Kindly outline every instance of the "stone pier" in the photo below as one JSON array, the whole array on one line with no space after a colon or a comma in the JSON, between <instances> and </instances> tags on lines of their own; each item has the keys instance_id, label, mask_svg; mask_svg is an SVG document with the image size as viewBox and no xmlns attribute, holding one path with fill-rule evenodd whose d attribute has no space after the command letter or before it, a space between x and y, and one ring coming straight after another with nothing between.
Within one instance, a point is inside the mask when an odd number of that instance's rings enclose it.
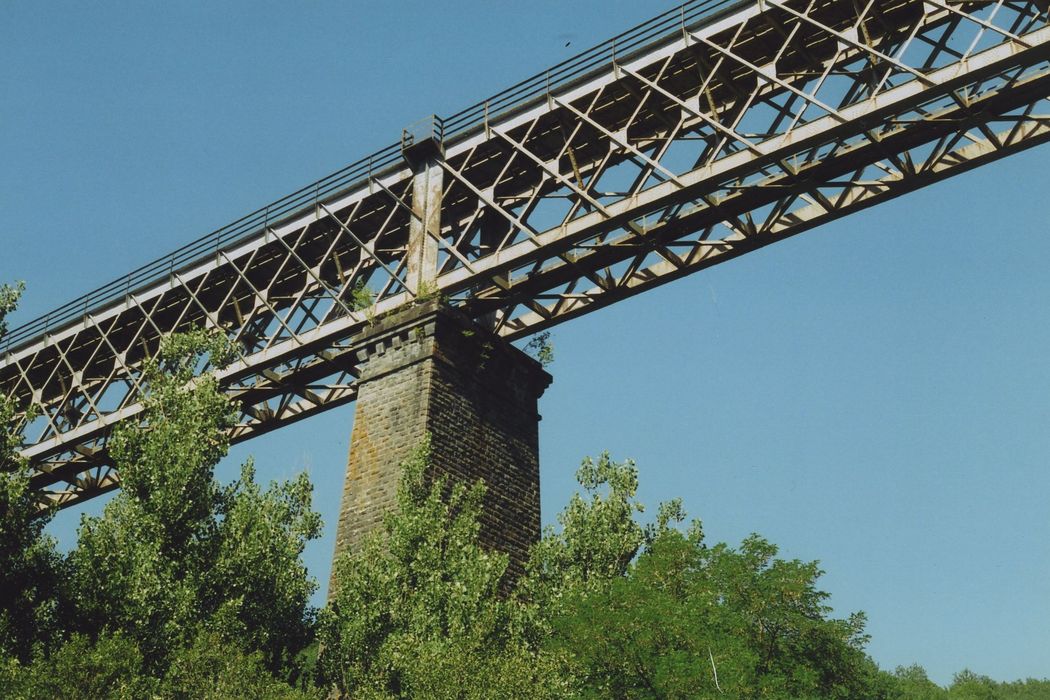
<instances>
[{"instance_id":1,"label":"stone pier","mask_svg":"<svg viewBox=\"0 0 1050 700\"><path fill-rule=\"evenodd\" d=\"M510 554L512 574L521 573L529 547L540 535L537 401L552 379L534 359L447 307L431 301L377 322L369 331L357 355L362 369L335 546L335 557L357 548L367 534L380 526L383 513L394 505L401 464L429 433L432 447L432 475L446 475L449 479L470 483L482 478L487 486L480 536L483 545Z\"/></svg>"}]
</instances>

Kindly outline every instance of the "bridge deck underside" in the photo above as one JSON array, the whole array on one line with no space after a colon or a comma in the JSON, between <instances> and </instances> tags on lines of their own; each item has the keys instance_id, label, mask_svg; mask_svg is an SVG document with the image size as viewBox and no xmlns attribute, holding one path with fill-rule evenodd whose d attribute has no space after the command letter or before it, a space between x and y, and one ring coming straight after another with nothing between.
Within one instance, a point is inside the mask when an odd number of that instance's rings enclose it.
<instances>
[{"instance_id":1,"label":"bridge deck underside","mask_svg":"<svg viewBox=\"0 0 1050 700\"><path fill-rule=\"evenodd\" d=\"M722 11L680 25L657 39L614 52L608 62L456 135L439 159L443 188L435 293L511 341L998 158L1050 140L1050 26L1047 1L963 2L954 0L766 0L761 3L702 2ZM240 348L241 359L218 374L243 411L232 439L244 440L355 398L355 339L374 318L417 301L407 278L406 253L413 214L413 170L400 160L243 236L160 272L148 283L89 308L75 321L9 348L0 365L0 390L40 413L26 424L25 454L36 468L35 486L63 507L120 485L105 450L110 429L141 412L141 367L167 333L203 326L222 329Z\"/></svg>"}]
</instances>

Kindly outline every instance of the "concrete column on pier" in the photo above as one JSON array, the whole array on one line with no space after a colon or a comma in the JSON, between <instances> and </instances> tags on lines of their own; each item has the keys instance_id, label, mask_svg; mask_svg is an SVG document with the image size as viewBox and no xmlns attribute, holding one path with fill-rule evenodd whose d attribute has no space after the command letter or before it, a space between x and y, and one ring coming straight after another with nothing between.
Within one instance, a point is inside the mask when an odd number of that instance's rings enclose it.
<instances>
[{"instance_id":1,"label":"concrete column on pier","mask_svg":"<svg viewBox=\"0 0 1050 700\"><path fill-rule=\"evenodd\" d=\"M480 536L483 545L510 554L512 574L521 573L530 546L540 535L537 402L552 378L535 360L449 308L431 301L378 321L363 339L358 355L361 371L355 417L335 546L335 557L358 548L367 534L381 525L383 513L394 505L400 473L399 466L429 433L432 447L432 474L471 484L481 478L487 486Z\"/></svg>"},{"instance_id":2,"label":"concrete column on pier","mask_svg":"<svg viewBox=\"0 0 1050 700\"><path fill-rule=\"evenodd\" d=\"M407 285L414 294L437 290L434 286L437 274L438 242L441 232L441 209L444 179L439 160L444 154L440 134L440 124L435 116L403 132L402 141L403 155L413 170L411 213L406 264L407 268Z\"/></svg>"}]
</instances>

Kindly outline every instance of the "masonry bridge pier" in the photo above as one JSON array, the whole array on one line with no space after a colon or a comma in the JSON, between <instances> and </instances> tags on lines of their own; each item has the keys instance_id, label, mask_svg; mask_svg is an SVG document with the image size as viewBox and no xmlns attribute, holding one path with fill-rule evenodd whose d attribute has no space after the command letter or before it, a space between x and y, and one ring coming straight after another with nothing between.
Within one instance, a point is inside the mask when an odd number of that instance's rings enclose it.
<instances>
[{"instance_id":1,"label":"masonry bridge pier","mask_svg":"<svg viewBox=\"0 0 1050 700\"><path fill-rule=\"evenodd\" d=\"M65 508L121 486L107 447L113 426L141 415L144 365L166 334L197 328L216 328L240 350L240 359L214 373L241 413L230 437L237 443L354 400L358 401L337 547L352 549L391 500L399 461L429 432L439 472L490 484L483 538L510 553L516 568L538 528L536 401L551 378L509 343L627 298L1050 140L1050 0L690 0L451 117L430 119L389 146L14 330L0 342L0 392L16 400L24 428L22 454L33 467L32 484L42 499ZM901 237L925 235L905 227L892 241L907 256Z\"/></svg>"},{"instance_id":2,"label":"masonry bridge pier","mask_svg":"<svg viewBox=\"0 0 1050 700\"><path fill-rule=\"evenodd\" d=\"M429 435L432 452L431 477L440 476L466 484L482 479L487 486L480 535L482 544L509 554L511 575L521 574L530 545L540 537L540 520L537 401L552 379L537 361L453 309L433 300L377 322L360 344L359 358L361 371L349 456L336 539L335 556L354 549L368 533L380 525L383 513L393 506L400 474L399 464Z\"/></svg>"}]
</instances>

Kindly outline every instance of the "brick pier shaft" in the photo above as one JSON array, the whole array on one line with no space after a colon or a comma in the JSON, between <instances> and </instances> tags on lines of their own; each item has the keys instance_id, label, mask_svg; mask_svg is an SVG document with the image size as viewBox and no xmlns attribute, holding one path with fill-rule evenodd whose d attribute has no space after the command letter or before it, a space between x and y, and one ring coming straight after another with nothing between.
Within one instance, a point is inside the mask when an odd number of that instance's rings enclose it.
<instances>
[{"instance_id":1,"label":"brick pier shaft","mask_svg":"<svg viewBox=\"0 0 1050 700\"><path fill-rule=\"evenodd\" d=\"M447 307L431 302L378 321L364 338L358 356L361 370L354 422L335 545L335 557L358 548L367 534L381 525L382 516L395 502L401 464L429 433L432 450L432 476L441 475L470 484L482 478L487 486L480 534L482 545L509 553L511 573L517 575L523 567L529 547L540 535L537 401L552 379L535 360Z\"/></svg>"}]
</instances>

